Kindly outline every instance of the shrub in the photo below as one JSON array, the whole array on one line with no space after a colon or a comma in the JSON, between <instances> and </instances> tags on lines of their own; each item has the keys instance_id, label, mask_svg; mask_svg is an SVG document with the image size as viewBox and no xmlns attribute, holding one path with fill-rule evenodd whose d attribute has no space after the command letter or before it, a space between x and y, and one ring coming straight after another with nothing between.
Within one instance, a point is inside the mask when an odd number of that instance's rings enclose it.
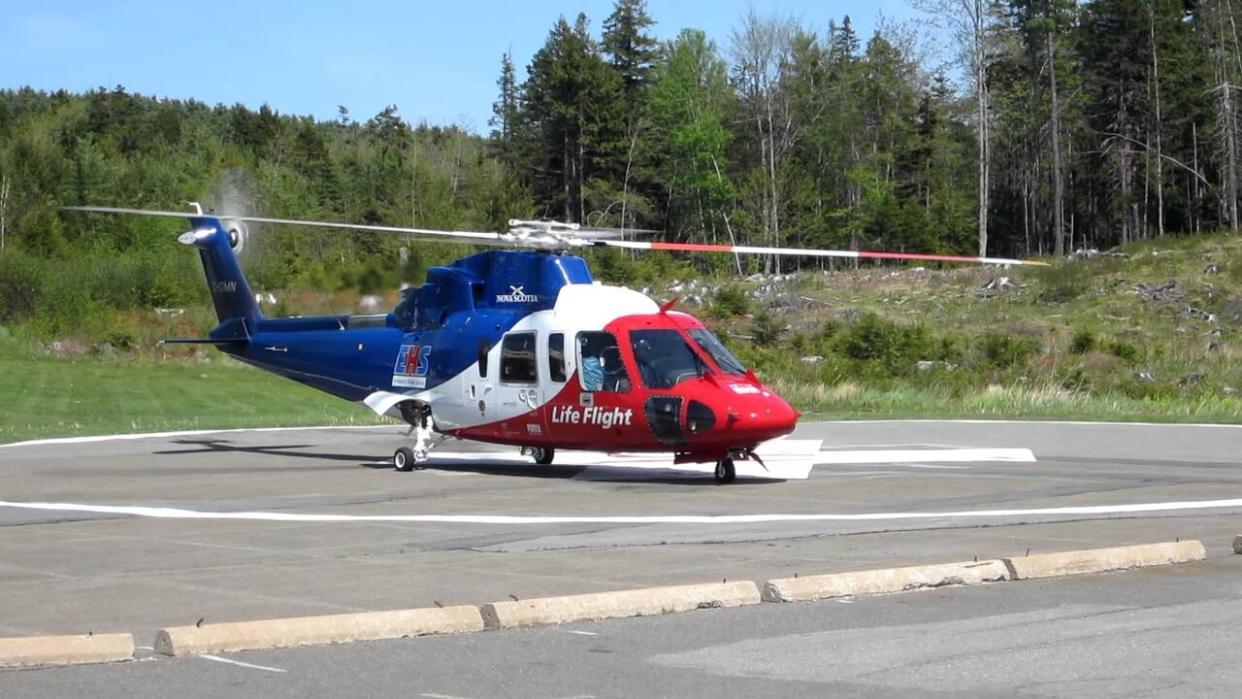
<instances>
[{"instance_id":1,"label":"shrub","mask_svg":"<svg viewBox=\"0 0 1242 699\"><path fill-rule=\"evenodd\" d=\"M999 368L1007 368L1025 361L1036 350L1036 344L1034 340L1025 337L1015 336L997 332L988 332L980 339L978 347L984 366Z\"/></svg>"},{"instance_id":2,"label":"shrub","mask_svg":"<svg viewBox=\"0 0 1242 699\"><path fill-rule=\"evenodd\" d=\"M1122 340L1114 340L1109 343L1107 348L1109 353L1119 358L1128 362L1135 362L1139 360L1140 350L1136 345Z\"/></svg>"},{"instance_id":3,"label":"shrub","mask_svg":"<svg viewBox=\"0 0 1242 699\"><path fill-rule=\"evenodd\" d=\"M900 351L899 328L894 324L885 320L874 314L867 314L843 333L839 335L837 344L842 353L855 360L880 360L888 358Z\"/></svg>"},{"instance_id":4,"label":"shrub","mask_svg":"<svg viewBox=\"0 0 1242 699\"><path fill-rule=\"evenodd\" d=\"M758 346L767 347L778 343L784 331L784 325L766 310L762 310L755 316L753 330L754 341Z\"/></svg>"},{"instance_id":5,"label":"shrub","mask_svg":"<svg viewBox=\"0 0 1242 699\"><path fill-rule=\"evenodd\" d=\"M1096 347L1097 341L1094 332L1088 329L1079 329L1074 332L1070 344L1069 351L1073 354L1085 354L1091 351Z\"/></svg>"},{"instance_id":6,"label":"shrub","mask_svg":"<svg viewBox=\"0 0 1242 699\"><path fill-rule=\"evenodd\" d=\"M918 360L944 358L945 349L951 345L931 336L923 326L902 326L883 319L874 314L867 314L847 329L837 333L831 343L834 350L863 365L890 375L910 374Z\"/></svg>"},{"instance_id":7,"label":"shrub","mask_svg":"<svg viewBox=\"0 0 1242 699\"><path fill-rule=\"evenodd\" d=\"M38 259L16 250L9 250L0 256L0 321L8 322L25 319L32 314L42 290L42 269L47 264Z\"/></svg>"},{"instance_id":8,"label":"shrub","mask_svg":"<svg viewBox=\"0 0 1242 699\"><path fill-rule=\"evenodd\" d=\"M1037 297L1043 302L1062 303L1073 300L1083 295L1089 290L1093 276L1093 271L1089 263L1080 261L1063 261L1052 266L1038 270L1035 275L1042 285Z\"/></svg>"},{"instance_id":9,"label":"shrub","mask_svg":"<svg viewBox=\"0 0 1242 699\"><path fill-rule=\"evenodd\" d=\"M710 309L713 314L721 318L748 314L751 310L752 304L743 287L736 284L728 284L720 287L710 305Z\"/></svg>"}]
</instances>

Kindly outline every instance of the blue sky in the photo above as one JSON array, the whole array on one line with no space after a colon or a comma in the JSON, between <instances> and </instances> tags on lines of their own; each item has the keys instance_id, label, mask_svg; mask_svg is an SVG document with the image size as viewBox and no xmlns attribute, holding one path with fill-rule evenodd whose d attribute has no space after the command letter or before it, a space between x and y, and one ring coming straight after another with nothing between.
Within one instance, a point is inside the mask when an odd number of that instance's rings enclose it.
<instances>
[{"instance_id":1,"label":"blue sky","mask_svg":"<svg viewBox=\"0 0 1242 699\"><path fill-rule=\"evenodd\" d=\"M282 112L334 119L338 105L345 105L355 119L364 120L393 103L409 121L454 122L485 133L502 54L511 48L516 64L523 70L559 16L586 12L597 36L613 0L486 2L476 0L328 2L318 0L191 3L160 1L104 2L95 1L11 3L0 26L0 87L79 90L121 84L132 92L257 107L265 102ZM793 15L822 33L829 21L849 14L864 41L881 16L903 21L917 16L904 0L785 0L779 3L755 3L750 0L647 0L659 39L672 38L683 26L703 29L723 47L747 8Z\"/></svg>"}]
</instances>

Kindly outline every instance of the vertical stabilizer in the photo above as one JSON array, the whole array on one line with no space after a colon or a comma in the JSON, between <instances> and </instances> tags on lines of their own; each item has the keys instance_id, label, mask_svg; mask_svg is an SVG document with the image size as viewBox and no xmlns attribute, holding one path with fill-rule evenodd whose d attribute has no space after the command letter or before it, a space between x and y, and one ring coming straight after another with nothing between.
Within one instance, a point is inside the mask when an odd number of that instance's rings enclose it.
<instances>
[{"instance_id":1,"label":"vertical stabilizer","mask_svg":"<svg viewBox=\"0 0 1242 699\"><path fill-rule=\"evenodd\" d=\"M179 237L180 243L197 246L214 306L221 324L239 319L250 324L262 317L253 293L242 271L234 250L241 242L235 233L229 231L219 218L211 216L191 216L190 221L193 229Z\"/></svg>"}]
</instances>

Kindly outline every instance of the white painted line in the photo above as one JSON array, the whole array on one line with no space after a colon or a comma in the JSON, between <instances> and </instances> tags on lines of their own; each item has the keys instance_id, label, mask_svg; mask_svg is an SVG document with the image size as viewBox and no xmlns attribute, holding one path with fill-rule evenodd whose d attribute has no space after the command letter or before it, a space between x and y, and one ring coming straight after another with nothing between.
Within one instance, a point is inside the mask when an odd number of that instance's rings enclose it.
<instances>
[{"instance_id":1,"label":"white painted line","mask_svg":"<svg viewBox=\"0 0 1242 699\"><path fill-rule=\"evenodd\" d=\"M598 634L594 632L575 630L566 630L567 633L575 635L590 636L597 636Z\"/></svg>"},{"instance_id":2,"label":"white painted line","mask_svg":"<svg viewBox=\"0 0 1242 699\"><path fill-rule=\"evenodd\" d=\"M815 459L816 465L835 464L897 464L950 462L955 463L990 462L1035 462L1036 458L1030 449L1008 448L970 448L966 449L927 449L822 451Z\"/></svg>"},{"instance_id":3,"label":"white painted line","mask_svg":"<svg viewBox=\"0 0 1242 699\"><path fill-rule=\"evenodd\" d=\"M24 446L91 443L98 442L230 433L324 430L333 429L377 429L392 428L403 429L401 424L385 425L328 425L295 427L237 428L194 430L37 439L5 444L0 444L0 449ZM831 424L835 425L868 424L1005 424L1040 425L1112 426L1123 427L1177 427L1242 429L1242 424L1151 422L1069 421L1059 420L947 419L870 419L858 420L815 421L806 424Z\"/></svg>"},{"instance_id":4,"label":"white painted line","mask_svg":"<svg viewBox=\"0 0 1242 699\"><path fill-rule=\"evenodd\" d=\"M865 479L881 476L909 476L914 474L904 471L874 470L869 470L865 471L824 471L816 474L816 478L825 477L859 477ZM891 464L892 467L899 467L902 465Z\"/></svg>"},{"instance_id":5,"label":"white painted line","mask_svg":"<svg viewBox=\"0 0 1242 699\"><path fill-rule=\"evenodd\" d=\"M1054 425L1103 426L1168 427L1222 428L1231 429L1242 429L1242 424L1202 423L1090 421L1044 420L964 419L874 419L854 420L849 419L833 421L821 421L828 424L901 424L905 423L926 424L1010 424L1037 425L1043 424Z\"/></svg>"},{"instance_id":6,"label":"white painted line","mask_svg":"<svg viewBox=\"0 0 1242 699\"><path fill-rule=\"evenodd\" d=\"M289 432L344 429L349 430L367 430L391 428L401 430L401 425L392 424L388 425L352 425L328 426L248 428L192 430L71 437L53 438L30 440L4 444L0 444L0 449L17 447L95 443L110 441L123 441L218 434L257 432Z\"/></svg>"},{"instance_id":7,"label":"white painted line","mask_svg":"<svg viewBox=\"0 0 1242 699\"><path fill-rule=\"evenodd\" d=\"M590 524L746 524L784 522L847 521L883 521L933 519L977 519L1031 516L1093 516L1216 509L1242 508L1242 498L1231 499L1048 508L1003 509L937 512L821 513L802 514L792 513L733 515L624 515L606 516L560 515L362 515L273 512L217 512L158 507L0 501L0 507L33 510L123 515L162 519L336 523L435 523L505 525Z\"/></svg>"},{"instance_id":8,"label":"white painted line","mask_svg":"<svg viewBox=\"0 0 1242 699\"><path fill-rule=\"evenodd\" d=\"M277 673L286 673L287 670L280 668L253 664L209 654L203 654L194 656L206 660L223 663L245 668Z\"/></svg>"},{"instance_id":9,"label":"white painted line","mask_svg":"<svg viewBox=\"0 0 1242 699\"><path fill-rule=\"evenodd\" d=\"M970 470L970 466L939 465L916 463L905 463L903 464L892 464L892 466L917 469L940 470Z\"/></svg>"},{"instance_id":10,"label":"white painted line","mask_svg":"<svg viewBox=\"0 0 1242 699\"><path fill-rule=\"evenodd\" d=\"M618 469L647 470L656 476L667 475L679 476L689 473L711 474L714 470L714 463L696 463L674 464L672 453L646 453L563 450L558 452L556 464L560 466L584 466L585 470L574 477L578 480L613 479ZM790 480L807 479L815 464L821 462L822 440L780 438L760 444L755 450L764 460L763 464L749 460L735 460L736 475L740 478ZM534 463L527 457L521 456L514 448L502 451L434 451L426 465L433 470L439 465L476 465L483 461L492 464L510 464L529 468ZM988 450L994 452L1005 450Z\"/></svg>"}]
</instances>

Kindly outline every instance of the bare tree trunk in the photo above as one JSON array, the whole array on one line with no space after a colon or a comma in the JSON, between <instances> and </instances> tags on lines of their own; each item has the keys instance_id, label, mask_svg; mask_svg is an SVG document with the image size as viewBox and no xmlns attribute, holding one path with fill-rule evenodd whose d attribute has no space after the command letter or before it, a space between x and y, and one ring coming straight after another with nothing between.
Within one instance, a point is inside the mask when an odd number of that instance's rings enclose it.
<instances>
[{"instance_id":1,"label":"bare tree trunk","mask_svg":"<svg viewBox=\"0 0 1242 699\"><path fill-rule=\"evenodd\" d=\"M451 191L451 200L455 202L459 187L462 161L461 154L464 140L460 132L455 135Z\"/></svg>"},{"instance_id":2,"label":"bare tree trunk","mask_svg":"<svg viewBox=\"0 0 1242 699\"><path fill-rule=\"evenodd\" d=\"M775 131L771 105L769 105L768 115L769 131L769 167L770 205L772 246L780 247L779 214L779 191L777 181ZM778 257L772 256L773 273L779 273L780 269Z\"/></svg>"},{"instance_id":3,"label":"bare tree trunk","mask_svg":"<svg viewBox=\"0 0 1242 699\"><path fill-rule=\"evenodd\" d=\"M721 213L730 241L731 245L736 246L736 240L727 211L726 212L722 206ZM713 154L712 159L712 163L718 182L723 182L723 177L716 158ZM734 252L735 263L739 276L743 273L742 267L740 263L740 255Z\"/></svg>"},{"instance_id":4,"label":"bare tree trunk","mask_svg":"<svg viewBox=\"0 0 1242 699\"><path fill-rule=\"evenodd\" d=\"M1029 188L1027 175L1022 178L1023 229L1024 233L1024 256L1030 256L1031 252L1030 227Z\"/></svg>"},{"instance_id":5,"label":"bare tree trunk","mask_svg":"<svg viewBox=\"0 0 1242 699\"><path fill-rule=\"evenodd\" d=\"M986 76L985 29L984 0L973 0L973 52L975 68L974 78L977 96L978 142L978 227L979 255L986 256L988 239L988 216L990 185L990 146L989 97Z\"/></svg>"},{"instance_id":6,"label":"bare tree trunk","mask_svg":"<svg viewBox=\"0 0 1242 699\"><path fill-rule=\"evenodd\" d=\"M623 182L623 191L621 213L621 226L623 238L627 222L628 189L628 185L631 178L632 166L638 138L638 130L634 124L631 124L630 133L630 142L627 154L627 159Z\"/></svg>"},{"instance_id":7,"label":"bare tree trunk","mask_svg":"<svg viewBox=\"0 0 1242 699\"><path fill-rule=\"evenodd\" d=\"M1067 224L1068 244L1068 248L1071 252L1076 249L1075 224L1074 208L1070 206L1069 217ZM1067 154L1068 160L1072 163L1074 159L1073 141L1071 139L1067 145ZM1069 201L1075 201L1074 182L1072 178L1069 184ZM1086 247L1081 245L1078 247Z\"/></svg>"},{"instance_id":8,"label":"bare tree trunk","mask_svg":"<svg viewBox=\"0 0 1242 699\"><path fill-rule=\"evenodd\" d=\"M1237 166L1236 122L1233 103L1230 65L1224 49L1225 37L1224 16L1225 9L1218 4L1216 9L1218 34L1216 43L1215 58L1218 83L1216 90L1219 94L1218 101L1219 111L1218 118L1223 144L1224 189L1222 196L1223 213L1228 217L1231 230L1238 230L1238 214L1237 199L1238 195Z\"/></svg>"},{"instance_id":9,"label":"bare tree trunk","mask_svg":"<svg viewBox=\"0 0 1242 699\"><path fill-rule=\"evenodd\" d=\"M1192 214L1195 233L1201 233L1201 193L1199 180L1196 178L1192 180L1193 192L1192 201L1193 203ZM1196 173L1199 172L1198 153L1197 124L1192 123L1193 167Z\"/></svg>"},{"instance_id":10,"label":"bare tree trunk","mask_svg":"<svg viewBox=\"0 0 1242 699\"><path fill-rule=\"evenodd\" d=\"M778 246L780 242L780 189L777 177L781 160L793 142L792 125L788 119L788 106L780 102L781 76L785 68L790 39L793 33L793 21L777 17L761 19L752 7L740 28L734 32L733 41L739 69L743 77L744 99L753 113L746 118L755 123L755 135L760 147L760 166L763 172L763 188L760 203L764 239L769 245ZM765 273L780 268L775 256L766 256ZM782 131L776 131L779 122Z\"/></svg>"},{"instance_id":11,"label":"bare tree trunk","mask_svg":"<svg viewBox=\"0 0 1242 699\"><path fill-rule=\"evenodd\" d=\"M579 117L577 148L576 180L578 203L578 213L577 222L585 223L585 166L584 127L585 121L584 106L580 100L578 105Z\"/></svg>"},{"instance_id":12,"label":"bare tree trunk","mask_svg":"<svg viewBox=\"0 0 1242 699\"><path fill-rule=\"evenodd\" d=\"M1225 178L1224 204L1231 230L1238 230L1238 208L1237 203L1238 195L1236 121L1232 96L1232 88L1226 75L1222 75L1222 82L1220 86L1221 102L1221 113L1220 118L1225 150L1224 158Z\"/></svg>"},{"instance_id":13,"label":"bare tree trunk","mask_svg":"<svg viewBox=\"0 0 1242 699\"><path fill-rule=\"evenodd\" d=\"M566 130L563 135L562 162L562 169L563 191L564 198L563 207L563 217L566 222L571 221L571 172L572 164L569 133Z\"/></svg>"},{"instance_id":14,"label":"bare tree trunk","mask_svg":"<svg viewBox=\"0 0 1242 699\"><path fill-rule=\"evenodd\" d=\"M7 227L7 211L10 189L10 182L8 176L5 175L0 178L0 252L3 252L6 243Z\"/></svg>"},{"instance_id":15,"label":"bare tree trunk","mask_svg":"<svg viewBox=\"0 0 1242 699\"><path fill-rule=\"evenodd\" d=\"M1148 8L1149 18L1149 37L1152 55L1152 82L1154 89L1156 164L1157 222L1157 232L1159 237L1163 237L1165 233L1165 227L1162 164L1162 125L1159 70L1158 50L1155 39L1154 22L1154 2L1149 0Z\"/></svg>"},{"instance_id":16,"label":"bare tree trunk","mask_svg":"<svg viewBox=\"0 0 1242 699\"><path fill-rule=\"evenodd\" d=\"M1056 75L1056 65L1054 31L1049 31L1047 36L1050 76L1052 163L1054 188L1053 205L1054 235L1055 255L1060 256L1065 255L1063 221L1063 186L1060 156L1059 135L1060 125Z\"/></svg>"},{"instance_id":17,"label":"bare tree trunk","mask_svg":"<svg viewBox=\"0 0 1242 699\"><path fill-rule=\"evenodd\" d=\"M1121 242L1129 242L1136 238L1131 214L1132 206L1133 182L1132 160L1130 143L1123 139L1117 146L1119 150L1118 161L1118 171L1122 204L1121 217ZM1122 130L1128 128L1124 122L1124 115L1120 115Z\"/></svg>"},{"instance_id":18,"label":"bare tree trunk","mask_svg":"<svg viewBox=\"0 0 1242 699\"><path fill-rule=\"evenodd\" d=\"M993 0L909 0L916 8L934 16L936 20L949 28L961 52L958 57L969 71L975 93L977 128L977 201L978 247L980 256L987 256L990 185L990 141L989 106L990 98L987 83L987 43L988 15Z\"/></svg>"},{"instance_id":19,"label":"bare tree trunk","mask_svg":"<svg viewBox=\"0 0 1242 699\"><path fill-rule=\"evenodd\" d=\"M418 161L419 155L418 144L415 138L412 149L410 190L411 206L411 221L410 225L415 228L418 224L418 219L417 210L418 206L417 185Z\"/></svg>"},{"instance_id":20,"label":"bare tree trunk","mask_svg":"<svg viewBox=\"0 0 1242 699\"><path fill-rule=\"evenodd\" d=\"M771 209L772 205L771 196L771 188L767 187L763 194L763 213L764 240L767 245L772 245L772 235L771 224L772 218ZM757 114L756 123L760 140L761 156L761 161L766 171L770 152L768 139L763 134L763 118ZM765 256L764 265L764 273L772 273L773 256Z\"/></svg>"}]
</instances>

